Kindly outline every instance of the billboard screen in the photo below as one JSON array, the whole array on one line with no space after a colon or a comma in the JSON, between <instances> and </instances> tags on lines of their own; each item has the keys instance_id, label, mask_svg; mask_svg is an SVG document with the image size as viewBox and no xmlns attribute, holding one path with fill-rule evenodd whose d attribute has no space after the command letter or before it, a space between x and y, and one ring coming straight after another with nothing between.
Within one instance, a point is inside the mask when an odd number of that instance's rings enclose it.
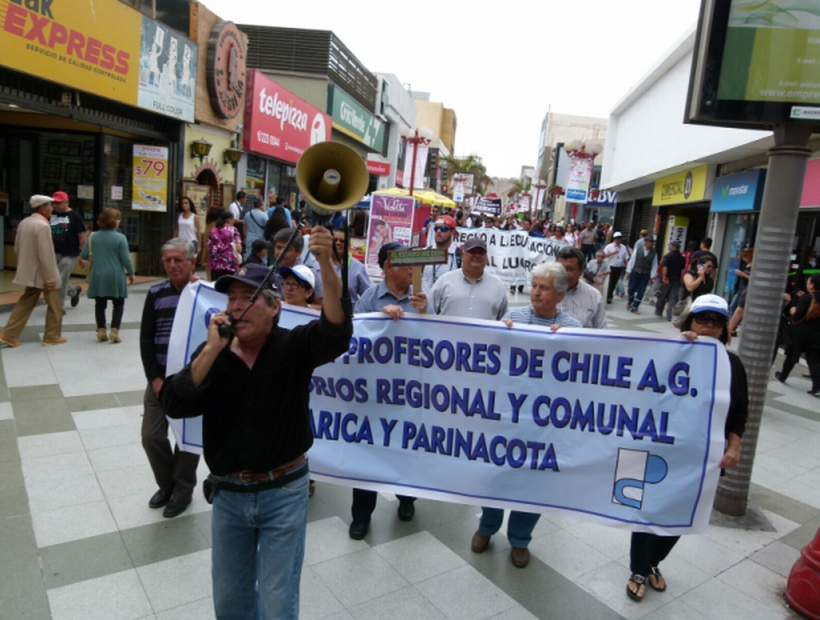
<instances>
[{"instance_id":1,"label":"billboard screen","mask_svg":"<svg viewBox=\"0 0 820 620\"><path fill-rule=\"evenodd\" d=\"M688 95L686 122L750 128L765 128L777 123L790 122L805 123L820 127L820 0L806 0L796 3L791 0L770 0L764 3L753 0L703 0Z\"/></svg>"}]
</instances>

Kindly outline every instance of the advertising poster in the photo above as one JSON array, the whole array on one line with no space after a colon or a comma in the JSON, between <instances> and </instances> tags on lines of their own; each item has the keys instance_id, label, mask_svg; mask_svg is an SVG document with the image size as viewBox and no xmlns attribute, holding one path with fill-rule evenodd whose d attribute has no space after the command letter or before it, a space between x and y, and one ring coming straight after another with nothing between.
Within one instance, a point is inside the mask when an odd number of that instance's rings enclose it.
<instances>
[{"instance_id":1,"label":"advertising poster","mask_svg":"<svg viewBox=\"0 0 820 620\"><path fill-rule=\"evenodd\" d=\"M189 122L194 121L198 48L195 43L147 17L143 16L141 27L141 51L140 55L138 103L139 107L161 114Z\"/></svg>"},{"instance_id":2,"label":"advertising poster","mask_svg":"<svg viewBox=\"0 0 820 620\"><path fill-rule=\"evenodd\" d=\"M409 188L412 177L413 189L421 189L425 187L425 173L427 169L428 147L421 145L416 145L408 144L406 151L403 178L404 186ZM416 149L416 158L415 173L411 175L413 164L413 149Z\"/></svg>"},{"instance_id":3,"label":"advertising poster","mask_svg":"<svg viewBox=\"0 0 820 620\"><path fill-rule=\"evenodd\" d=\"M168 178L168 147L141 145L133 145L133 165L132 210L138 210L162 212L167 212Z\"/></svg>"},{"instance_id":4,"label":"advertising poster","mask_svg":"<svg viewBox=\"0 0 820 620\"><path fill-rule=\"evenodd\" d=\"M0 0L0 56L2 64L17 70L104 97L136 105L139 75L141 14L121 2L77 2L73 0L52 0L44 3Z\"/></svg>"},{"instance_id":5,"label":"advertising poster","mask_svg":"<svg viewBox=\"0 0 820 620\"><path fill-rule=\"evenodd\" d=\"M718 99L814 104L820 104L820 63L817 58L820 47L820 2L795 2L791 0L771 0L764 2L745 0L732 0L718 91ZM792 118L800 118L800 111L792 108ZM820 118L820 110L815 110L815 118Z\"/></svg>"},{"instance_id":6,"label":"advertising poster","mask_svg":"<svg viewBox=\"0 0 820 620\"><path fill-rule=\"evenodd\" d=\"M383 274L378 264L378 253L383 244L395 241L409 247L411 242L413 215L415 199L407 196L392 196L375 193L372 195L367 237L367 247L365 262L368 274L372 278L383 279Z\"/></svg>"},{"instance_id":7,"label":"advertising poster","mask_svg":"<svg viewBox=\"0 0 820 620\"><path fill-rule=\"evenodd\" d=\"M592 171L594 162L593 159L585 157L570 157L569 173L567 181L565 194L567 201L582 204L586 204L588 198Z\"/></svg>"},{"instance_id":8,"label":"advertising poster","mask_svg":"<svg viewBox=\"0 0 820 620\"><path fill-rule=\"evenodd\" d=\"M194 121L194 99L196 90L197 46L189 39L163 26L121 2L78 2L71 0L56 0L27 2L0 0L0 56L5 66L87 92L185 121Z\"/></svg>"},{"instance_id":9,"label":"advertising poster","mask_svg":"<svg viewBox=\"0 0 820 620\"><path fill-rule=\"evenodd\" d=\"M244 136L246 149L292 163L297 163L302 153L314 144L330 140L332 127L332 122L329 116L284 88L258 71L251 71L248 78Z\"/></svg>"},{"instance_id":10,"label":"advertising poster","mask_svg":"<svg viewBox=\"0 0 820 620\"><path fill-rule=\"evenodd\" d=\"M474 173L469 173L460 172L452 174L452 183L454 190L458 189L462 192L463 196L472 196L474 192Z\"/></svg>"},{"instance_id":11,"label":"advertising poster","mask_svg":"<svg viewBox=\"0 0 820 620\"><path fill-rule=\"evenodd\" d=\"M311 478L339 485L457 503L556 514L630 530L669 535L706 532L718 479L729 399L729 361L725 347L715 339L702 338L690 343L680 336L667 337L605 330L562 329L553 334L548 327L519 324L509 328L500 322L408 314L397 322L379 312L354 316L350 350L331 363L315 369L310 383L309 424L315 441L309 452ZM206 337L210 316L226 307L226 297L200 281L183 290L174 322L169 350L168 373L177 372ZM201 417L171 421L184 449L196 452L201 444ZM319 317L317 311L284 305L279 325L290 329Z\"/></svg>"}]
</instances>

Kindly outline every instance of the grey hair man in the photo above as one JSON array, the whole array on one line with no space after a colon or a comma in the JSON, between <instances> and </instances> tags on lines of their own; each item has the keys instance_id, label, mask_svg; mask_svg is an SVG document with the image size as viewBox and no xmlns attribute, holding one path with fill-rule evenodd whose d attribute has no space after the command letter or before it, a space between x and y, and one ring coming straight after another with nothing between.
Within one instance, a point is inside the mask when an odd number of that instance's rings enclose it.
<instances>
[{"instance_id":1,"label":"grey hair man","mask_svg":"<svg viewBox=\"0 0 820 620\"><path fill-rule=\"evenodd\" d=\"M180 238L172 238L161 247L162 261L168 279L150 288L144 304L140 332L140 352L147 383L143 399L144 409L141 432L142 444L159 490L149 499L149 507L153 509L164 508L163 517L172 518L184 512L190 503L196 483L196 471L199 461L198 455L171 447L168 437L168 424L166 414L159 401L159 395L165 380L168 350L173 323L181 293L188 283L196 279L196 247L190 242Z\"/></svg>"},{"instance_id":2,"label":"grey hair man","mask_svg":"<svg viewBox=\"0 0 820 620\"><path fill-rule=\"evenodd\" d=\"M566 270L569 283L568 290L558 306L562 310L579 321L583 327L602 329L606 328L607 324L606 310L601 293L592 286L583 281L582 275L586 266L586 260L581 250L566 245L557 252L556 259Z\"/></svg>"}]
</instances>

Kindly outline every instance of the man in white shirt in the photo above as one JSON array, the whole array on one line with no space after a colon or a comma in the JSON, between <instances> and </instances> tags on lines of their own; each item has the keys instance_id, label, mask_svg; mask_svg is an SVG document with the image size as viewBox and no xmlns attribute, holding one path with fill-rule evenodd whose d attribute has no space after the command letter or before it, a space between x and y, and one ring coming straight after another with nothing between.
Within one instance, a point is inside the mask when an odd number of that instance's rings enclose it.
<instances>
[{"instance_id":1,"label":"man in white shirt","mask_svg":"<svg viewBox=\"0 0 820 620\"><path fill-rule=\"evenodd\" d=\"M605 259L609 262L610 270L610 275L605 302L609 305L612 301L614 290L626 267L629 259L629 252L627 246L623 244L622 233L616 231L613 236L613 241L605 247L604 251Z\"/></svg>"}]
</instances>

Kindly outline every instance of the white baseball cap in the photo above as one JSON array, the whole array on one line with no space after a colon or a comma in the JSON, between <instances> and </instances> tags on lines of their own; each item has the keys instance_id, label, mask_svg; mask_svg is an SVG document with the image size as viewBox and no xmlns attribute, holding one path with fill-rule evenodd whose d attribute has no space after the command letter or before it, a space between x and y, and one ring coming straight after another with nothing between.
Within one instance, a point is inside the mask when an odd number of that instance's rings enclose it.
<instances>
[{"instance_id":1,"label":"white baseball cap","mask_svg":"<svg viewBox=\"0 0 820 620\"><path fill-rule=\"evenodd\" d=\"M729 317L729 310L728 305L725 299L715 294L706 294L698 297L692 304L690 312L691 314L695 314L709 311L718 313L725 317Z\"/></svg>"},{"instance_id":2,"label":"white baseball cap","mask_svg":"<svg viewBox=\"0 0 820 620\"><path fill-rule=\"evenodd\" d=\"M297 265L293 267L285 266L280 268L279 273L283 278L289 275L293 275L297 279L315 289L315 275L311 268L304 265Z\"/></svg>"}]
</instances>

